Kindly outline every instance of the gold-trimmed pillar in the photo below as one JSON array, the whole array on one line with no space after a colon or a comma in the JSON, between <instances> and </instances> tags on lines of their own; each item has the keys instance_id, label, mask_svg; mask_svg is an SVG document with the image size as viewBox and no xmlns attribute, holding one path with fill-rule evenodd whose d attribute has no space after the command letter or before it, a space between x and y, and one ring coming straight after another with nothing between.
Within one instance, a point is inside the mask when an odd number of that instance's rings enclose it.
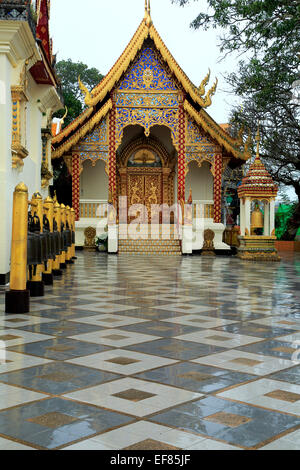
<instances>
[{"instance_id":1,"label":"gold-trimmed pillar","mask_svg":"<svg viewBox=\"0 0 300 470\"><path fill-rule=\"evenodd\" d=\"M24 183L20 183L15 189L13 199L13 212L12 233L11 256L10 290L5 293L5 313L18 314L22 314L29 313L30 303L30 292L26 289L27 271L27 247L28 225L28 189Z\"/></svg>"}]
</instances>

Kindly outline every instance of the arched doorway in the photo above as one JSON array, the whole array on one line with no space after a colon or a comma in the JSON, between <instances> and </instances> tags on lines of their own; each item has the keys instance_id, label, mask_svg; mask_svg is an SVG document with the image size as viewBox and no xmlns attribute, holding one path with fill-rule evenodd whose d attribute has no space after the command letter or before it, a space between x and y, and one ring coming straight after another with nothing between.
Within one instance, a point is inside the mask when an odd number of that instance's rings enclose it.
<instances>
[{"instance_id":1,"label":"arched doorway","mask_svg":"<svg viewBox=\"0 0 300 470\"><path fill-rule=\"evenodd\" d=\"M128 144L119 155L118 162L118 191L119 195L127 197L128 223L138 218L144 223L156 222L161 224L162 214L160 209L163 204L173 205L174 199L174 160L164 146L153 136L146 137L140 136Z\"/></svg>"}]
</instances>

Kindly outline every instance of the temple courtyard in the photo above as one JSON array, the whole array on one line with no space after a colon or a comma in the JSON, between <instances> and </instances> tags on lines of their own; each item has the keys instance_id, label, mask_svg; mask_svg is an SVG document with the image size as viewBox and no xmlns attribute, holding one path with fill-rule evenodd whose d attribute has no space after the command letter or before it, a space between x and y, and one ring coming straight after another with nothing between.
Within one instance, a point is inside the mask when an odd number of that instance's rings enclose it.
<instances>
[{"instance_id":1,"label":"temple courtyard","mask_svg":"<svg viewBox=\"0 0 300 470\"><path fill-rule=\"evenodd\" d=\"M282 263L258 263L242 261L234 257L207 258L199 256L187 257L113 256L97 253L78 252L75 264L67 267L62 278L57 278L53 287L47 287L45 298L32 298L30 315L4 315L4 287L0 293L0 449L145 450L197 450L300 449L300 255L282 254Z\"/></svg>"}]
</instances>

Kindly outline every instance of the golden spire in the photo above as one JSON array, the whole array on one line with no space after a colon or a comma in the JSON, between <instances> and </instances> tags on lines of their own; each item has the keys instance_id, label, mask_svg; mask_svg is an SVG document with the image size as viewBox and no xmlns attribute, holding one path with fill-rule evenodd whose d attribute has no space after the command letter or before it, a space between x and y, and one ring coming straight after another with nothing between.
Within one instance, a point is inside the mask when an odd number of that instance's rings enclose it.
<instances>
[{"instance_id":1,"label":"golden spire","mask_svg":"<svg viewBox=\"0 0 300 470\"><path fill-rule=\"evenodd\" d=\"M260 120L258 123L258 127L256 135L256 139L255 139L257 143L257 148L255 161L260 161L260 152L259 154L260 146L260 140L261 142L260 133Z\"/></svg>"},{"instance_id":2,"label":"golden spire","mask_svg":"<svg viewBox=\"0 0 300 470\"><path fill-rule=\"evenodd\" d=\"M152 25L151 13L151 9L150 0L145 0L145 17L144 17L146 25L149 27Z\"/></svg>"}]
</instances>

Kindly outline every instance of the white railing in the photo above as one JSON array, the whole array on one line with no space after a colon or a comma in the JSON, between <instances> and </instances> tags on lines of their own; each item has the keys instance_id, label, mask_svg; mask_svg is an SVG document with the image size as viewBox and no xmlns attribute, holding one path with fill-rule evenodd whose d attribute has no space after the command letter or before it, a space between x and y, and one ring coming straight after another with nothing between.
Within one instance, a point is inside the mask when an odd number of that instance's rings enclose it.
<instances>
[{"instance_id":1,"label":"white railing","mask_svg":"<svg viewBox=\"0 0 300 470\"><path fill-rule=\"evenodd\" d=\"M80 218L98 218L102 219L107 217L107 200L80 200Z\"/></svg>"},{"instance_id":2,"label":"white railing","mask_svg":"<svg viewBox=\"0 0 300 470\"><path fill-rule=\"evenodd\" d=\"M194 200L193 203L193 218L195 219L199 219L203 218L208 219L213 219L214 217L214 201L210 200Z\"/></svg>"}]
</instances>

